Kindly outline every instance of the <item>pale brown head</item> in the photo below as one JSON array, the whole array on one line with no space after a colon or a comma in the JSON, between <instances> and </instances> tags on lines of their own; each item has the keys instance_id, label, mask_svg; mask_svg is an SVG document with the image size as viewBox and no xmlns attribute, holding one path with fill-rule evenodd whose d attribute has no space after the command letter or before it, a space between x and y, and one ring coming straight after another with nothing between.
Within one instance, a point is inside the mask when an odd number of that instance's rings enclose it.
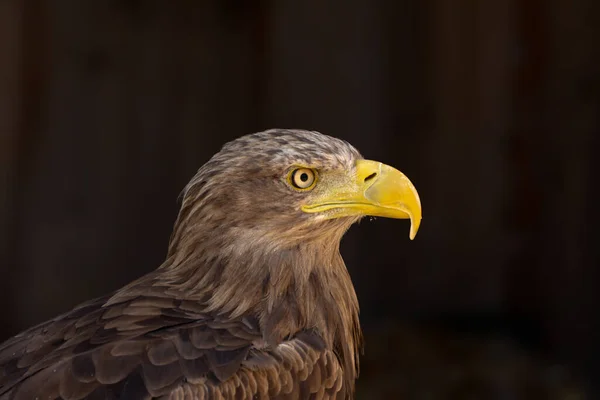
<instances>
[{"instance_id":1,"label":"pale brown head","mask_svg":"<svg viewBox=\"0 0 600 400\"><path fill-rule=\"evenodd\" d=\"M203 230L208 229L230 240L220 246L235 246L240 252L242 248L281 249L319 240L338 241L352 223L366 215L411 219L410 238L414 238L421 220L420 200L412 184L402 173L379 162L364 160L358 151L345 141L311 131L275 129L244 136L227 144L199 170L186 189L178 229L174 233L171 251L186 237L193 237L194 225L201 224Z\"/></svg>"}]
</instances>

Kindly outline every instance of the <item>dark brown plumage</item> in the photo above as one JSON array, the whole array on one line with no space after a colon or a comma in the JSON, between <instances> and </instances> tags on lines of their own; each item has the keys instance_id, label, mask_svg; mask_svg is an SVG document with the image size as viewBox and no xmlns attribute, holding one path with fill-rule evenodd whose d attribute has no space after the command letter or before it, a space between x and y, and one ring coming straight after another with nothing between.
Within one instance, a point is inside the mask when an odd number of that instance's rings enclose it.
<instances>
[{"instance_id":1,"label":"dark brown plumage","mask_svg":"<svg viewBox=\"0 0 600 400\"><path fill-rule=\"evenodd\" d=\"M200 169L185 190L182 207L171 238L167 259L158 269L107 296L90 301L61 316L30 329L0 345L0 399L143 399L156 398L189 399L222 398L327 399L352 397L358 370L358 353L361 346L357 299L349 276L338 250L341 237L360 214L333 217L332 211L317 213L301 211L308 201L328 197L332 187L350 185L359 153L347 143L315 132L272 130L246 136L229 143ZM310 191L292 189L287 178L291 168L306 166L318 171L320 182Z\"/></svg>"}]
</instances>

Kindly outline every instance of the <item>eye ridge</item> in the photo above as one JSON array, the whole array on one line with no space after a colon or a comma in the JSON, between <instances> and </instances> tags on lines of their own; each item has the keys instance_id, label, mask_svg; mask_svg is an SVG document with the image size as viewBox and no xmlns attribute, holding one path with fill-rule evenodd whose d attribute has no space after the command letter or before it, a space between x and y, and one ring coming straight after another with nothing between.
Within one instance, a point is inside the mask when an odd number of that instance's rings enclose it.
<instances>
[{"instance_id":1,"label":"eye ridge","mask_svg":"<svg viewBox=\"0 0 600 400\"><path fill-rule=\"evenodd\" d=\"M288 181L295 189L303 191L312 189L315 186L317 178L317 174L314 169L303 167L299 167L301 168L296 168L291 171L288 177Z\"/></svg>"}]
</instances>

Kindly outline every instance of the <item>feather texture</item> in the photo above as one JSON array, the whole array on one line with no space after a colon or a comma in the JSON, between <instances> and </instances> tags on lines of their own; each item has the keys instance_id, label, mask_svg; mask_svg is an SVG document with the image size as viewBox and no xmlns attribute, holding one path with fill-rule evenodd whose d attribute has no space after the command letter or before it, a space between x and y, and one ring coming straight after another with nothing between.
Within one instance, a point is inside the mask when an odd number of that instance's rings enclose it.
<instances>
[{"instance_id":1,"label":"feather texture","mask_svg":"<svg viewBox=\"0 0 600 400\"><path fill-rule=\"evenodd\" d=\"M315 132L272 130L243 137L228 144L199 170L186 189L181 210L172 235L167 260L159 268L110 295L82 304L69 312L17 335L0 345L0 400L63 399L346 399L351 397L358 372L358 354L361 344L357 302L352 283L339 252L339 242L344 233L357 218L319 220L297 211L304 194L288 190L282 178L290 166L301 164L351 174L358 152L345 142Z\"/></svg>"},{"instance_id":2,"label":"feather texture","mask_svg":"<svg viewBox=\"0 0 600 400\"><path fill-rule=\"evenodd\" d=\"M148 320L173 304L160 301L152 304L152 298L138 297L131 301L104 307L104 299L97 299L94 306L85 308L92 314L96 315L95 322L91 323L88 314L81 316L77 309L43 325L34 328L5 343L0 349L0 399L25 399L42 398L72 400L87 398L110 398L107 393L116 398L151 398L165 396L175 399L212 398L308 398L311 394L315 398L335 398L340 394L343 373L336 355L326 347L324 341L315 332L301 332L273 348L258 349L252 343L263 339L258 326L249 325L248 321L234 320L220 321L218 317L209 318L178 308L173 308L184 315L177 325L147 324L141 332L136 326L141 322L122 318L131 305L144 300ZM66 340L65 333L76 326L79 342ZM106 324L110 324L114 327L106 331ZM54 342L53 348L44 344ZM103 345L90 345L99 342Z\"/></svg>"}]
</instances>

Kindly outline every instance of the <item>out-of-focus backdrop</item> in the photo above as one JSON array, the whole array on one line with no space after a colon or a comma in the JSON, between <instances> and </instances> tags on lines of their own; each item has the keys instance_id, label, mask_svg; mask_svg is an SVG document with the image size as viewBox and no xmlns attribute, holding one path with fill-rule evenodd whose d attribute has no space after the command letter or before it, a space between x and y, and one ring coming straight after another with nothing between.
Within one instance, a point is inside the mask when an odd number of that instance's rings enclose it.
<instances>
[{"instance_id":1,"label":"out-of-focus backdrop","mask_svg":"<svg viewBox=\"0 0 600 400\"><path fill-rule=\"evenodd\" d=\"M1 0L0 11L0 341L94 296L102 295L159 266L165 255L170 231L178 209L178 195L190 177L225 142L240 135L274 127L313 129L347 139L367 157L395 165L409 176L421 194L424 219L415 242L408 241L408 222L377 219L353 228L341 246L359 296L367 342L357 397L367 399L573 399L598 398L600 343L600 273L600 177L600 1L519 0L455 1L446 0L250 1L232 0L176 1L105 0L101 1Z\"/></svg>"}]
</instances>

